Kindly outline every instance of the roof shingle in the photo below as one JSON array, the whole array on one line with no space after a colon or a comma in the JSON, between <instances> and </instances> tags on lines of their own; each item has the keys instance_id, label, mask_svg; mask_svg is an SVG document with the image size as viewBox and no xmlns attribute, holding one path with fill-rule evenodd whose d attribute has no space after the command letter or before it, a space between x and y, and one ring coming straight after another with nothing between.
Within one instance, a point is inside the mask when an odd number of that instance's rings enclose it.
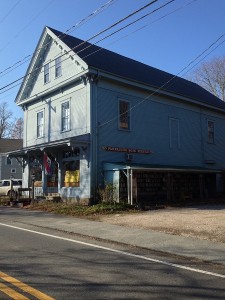
<instances>
[{"instance_id":1,"label":"roof shingle","mask_svg":"<svg viewBox=\"0 0 225 300\"><path fill-rule=\"evenodd\" d=\"M178 95L186 97L206 105L225 110L225 102L224 102L197 84L180 77L176 77L173 75L145 64L126 57L116 53L89 43L69 35L67 35L57 30L47 27L69 47L69 48L74 50L85 62L88 66L131 80L150 86L154 88L174 93Z\"/></svg>"}]
</instances>

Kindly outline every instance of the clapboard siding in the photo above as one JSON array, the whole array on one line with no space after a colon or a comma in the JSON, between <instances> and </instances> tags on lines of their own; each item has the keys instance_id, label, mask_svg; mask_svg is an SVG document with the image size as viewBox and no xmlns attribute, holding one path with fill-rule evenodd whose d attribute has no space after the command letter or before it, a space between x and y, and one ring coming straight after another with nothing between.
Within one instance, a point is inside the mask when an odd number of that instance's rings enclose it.
<instances>
[{"instance_id":1,"label":"clapboard siding","mask_svg":"<svg viewBox=\"0 0 225 300\"><path fill-rule=\"evenodd\" d=\"M163 97L149 97L141 91L139 94L131 89L121 87L102 83L98 89L98 102L99 138L98 142L99 148L99 162L103 161L120 162L125 161L125 153L108 152L101 149L104 146L109 146L151 150L153 153L149 155L135 154L133 162L137 163L156 164L172 166L203 167L207 167L206 160L212 160L216 163L209 167L216 168L225 167L223 150L225 146L225 119L223 114L215 113L205 110L197 106L191 105L181 101L176 101ZM135 107L131 111L131 131L118 130L118 99L123 99L129 101L130 105ZM170 120L177 120L179 127L179 147L171 146ZM207 139L207 119L215 121L215 144L208 144Z\"/></svg>"}]
</instances>

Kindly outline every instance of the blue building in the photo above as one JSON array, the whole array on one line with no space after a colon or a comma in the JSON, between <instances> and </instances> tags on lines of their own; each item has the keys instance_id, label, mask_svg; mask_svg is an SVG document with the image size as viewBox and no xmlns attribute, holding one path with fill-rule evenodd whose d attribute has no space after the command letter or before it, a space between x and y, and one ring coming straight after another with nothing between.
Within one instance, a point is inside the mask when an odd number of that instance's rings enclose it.
<instances>
[{"instance_id":1,"label":"blue building","mask_svg":"<svg viewBox=\"0 0 225 300\"><path fill-rule=\"evenodd\" d=\"M36 194L59 193L62 198L80 203L89 203L97 198L97 190L107 183L114 183L116 201L122 199L132 203L148 203L149 205L157 203L196 200L215 197L224 192L225 146L225 103L196 84L126 57L83 41L46 26L41 36L15 101L24 110L24 133L23 148L10 154L21 159L23 166L23 182L28 185L34 173L36 177Z\"/></svg>"}]
</instances>

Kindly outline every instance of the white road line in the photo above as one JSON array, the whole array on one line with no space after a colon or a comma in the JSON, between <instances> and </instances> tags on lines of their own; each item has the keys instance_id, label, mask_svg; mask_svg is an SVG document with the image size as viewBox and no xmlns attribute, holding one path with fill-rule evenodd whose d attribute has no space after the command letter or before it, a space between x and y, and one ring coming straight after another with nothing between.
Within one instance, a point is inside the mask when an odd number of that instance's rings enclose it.
<instances>
[{"instance_id":1,"label":"white road line","mask_svg":"<svg viewBox=\"0 0 225 300\"><path fill-rule=\"evenodd\" d=\"M19 227L6 224L0 222L0 226L3 226L32 233L53 238L70 242L87 246L116 253L136 258L165 265L193 272L199 273L216 277L223 278L225 279L225 275L217 273L205 271L203 270L190 267L188 267L181 265L167 262L156 259L150 258L140 255L133 254L128 252L118 250L102 246L84 242L67 238L60 237L58 236L40 232Z\"/></svg>"}]
</instances>

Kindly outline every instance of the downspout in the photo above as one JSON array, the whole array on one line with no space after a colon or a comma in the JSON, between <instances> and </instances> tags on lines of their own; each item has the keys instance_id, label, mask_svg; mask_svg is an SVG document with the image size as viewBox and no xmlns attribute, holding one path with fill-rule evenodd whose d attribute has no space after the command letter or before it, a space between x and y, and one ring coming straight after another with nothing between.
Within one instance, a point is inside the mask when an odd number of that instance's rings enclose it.
<instances>
[{"instance_id":1,"label":"downspout","mask_svg":"<svg viewBox=\"0 0 225 300\"><path fill-rule=\"evenodd\" d=\"M131 192L130 194L131 189L131 185L130 178L131 180L130 171L130 167L128 167L127 170L127 188L128 200L128 204L131 204Z\"/></svg>"},{"instance_id":2,"label":"downspout","mask_svg":"<svg viewBox=\"0 0 225 300\"><path fill-rule=\"evenodd\" d=\"M133 171L131 168L130 173L130 178L131 176L130 181L130 204L133 205Z\"/></svg>"},{"instance_id":3,"label":"downspout","mask_svg":"<svg viewBox=\"0 0 225 300\"><path fill-rule=\"evenodd\" d=\"M97 88L95 84L94 86L95 80L95 75L90 75L89 79L90 95L89 100L90 98L90 123L91 143L91 176L90 181L91 179L90 185L91 183L91 189L90 193L91 201L96 201L97 195L96 190L97 186L96 186L98 174L97 165L98 154L97 143L98 128L97 125L97 108L96 110L97 103L96 105L97 99Z\"/></svg>"}]
</instances>

